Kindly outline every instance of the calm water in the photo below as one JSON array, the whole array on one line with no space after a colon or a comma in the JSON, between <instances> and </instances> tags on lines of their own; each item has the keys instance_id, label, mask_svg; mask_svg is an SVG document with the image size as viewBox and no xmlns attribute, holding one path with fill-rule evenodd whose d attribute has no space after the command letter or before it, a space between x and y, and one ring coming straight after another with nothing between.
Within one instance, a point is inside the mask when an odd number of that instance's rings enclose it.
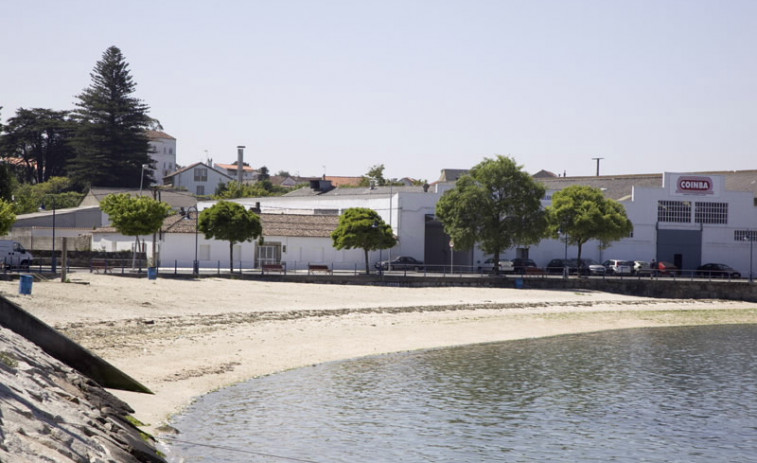
<instances>
[{"instance_id":1,"label":"calm water","mask_svg":"<svg viewBox=\"0 0 757 463\"><path fill-rule=\"evenodd\" d=\"M500 343L384 356L310 367L258 379L208 395L172 422L181 432L178 439L225 447L221 449L175 443L170 450L173 461L200 462L270 462L305 461L324 463L347 462L524 462L528 461L633 462L757 462L757 325L629 330Z\"/></svg>"}]
</instances>

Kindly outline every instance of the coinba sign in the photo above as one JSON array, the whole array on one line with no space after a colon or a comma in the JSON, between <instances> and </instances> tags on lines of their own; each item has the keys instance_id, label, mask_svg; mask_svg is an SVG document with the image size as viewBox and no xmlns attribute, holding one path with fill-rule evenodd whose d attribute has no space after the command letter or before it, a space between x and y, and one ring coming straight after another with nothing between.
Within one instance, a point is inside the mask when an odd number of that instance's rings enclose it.
<instances>
[{"instance_id":1,"label":"coinba sign","mask_svg":"<svg viewBox=\"0 0 757 463\"><path fill-rule=\"evenodd\" d=\"M676 185L676 193L693 194L714 194L713 185L713 181L711 177L697 176L682 176L678 178Z\"/></svg>"}]
</instances>

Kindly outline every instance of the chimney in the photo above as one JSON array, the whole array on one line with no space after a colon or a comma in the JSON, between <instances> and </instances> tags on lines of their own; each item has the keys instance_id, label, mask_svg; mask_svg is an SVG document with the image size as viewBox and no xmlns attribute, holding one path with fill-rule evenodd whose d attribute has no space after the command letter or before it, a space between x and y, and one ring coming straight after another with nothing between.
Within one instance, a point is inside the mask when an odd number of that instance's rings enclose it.
<instances>
[{"instance_id":1,"label":"chimney","mask_svg":"<svg viewBox=\"0 0 757 463\"><path fill-rule=\"evenodd\" d=\"M245 146L237 146L237 152L238 156L237 163L237 181L241 184L243 180L243 166L244 152Z\"/></svg>"}]
</instances>

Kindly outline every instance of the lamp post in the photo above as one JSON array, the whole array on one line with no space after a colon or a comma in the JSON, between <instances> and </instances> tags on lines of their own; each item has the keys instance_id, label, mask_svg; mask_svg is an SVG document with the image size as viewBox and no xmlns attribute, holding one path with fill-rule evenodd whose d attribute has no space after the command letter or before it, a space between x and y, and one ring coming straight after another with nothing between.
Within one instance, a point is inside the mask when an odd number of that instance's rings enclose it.
<instances>
[{"instance_id":1,"label":"lamp post","mask_svg":"<svg viewBox=\"0 0 757 463\"><path fill-rule=\"evenodd\" d=\"M182 207L179 213L185 218L191 218L191 213L194 212L195 218L195 249L193 265L193 276L198 278L199 274L198 247L198 228L199 212L196 206L191 206L185 209Z\"/></svg>"},{"instance_id":2,"label":"lamp post","mask_svg":"<svg viewBox=\"0 0 757 463\"><path fill-rule=\"evenodd\" d=\"M569 274L568 261L567 263L568 257L568 234L561 229L558 234L563 237L565 243L564 252L563 279L567 279Z\"/></svg>"},{"instance_id":3,"label":"lamp post","mask_svg":"<svg viewBox=\"0 0 757 463\"><path fill-rule=\"evenodd\" d=\"M392 219L392 211L393 189L392 182L390 179L390 185L389 208L389 221L390 231L393 236ZM391 271L391 248L389 248L388 251L388 270Z\"/></svg>"},{"instance_id":4,"label":"lamp post","mask_svg":"<svg viewBox=\"0 0 757 463\"><path fill-rule=\"evenodd\" d=\"M53 219L52 242L51 268L52 273L56 273L57 269L57 261L55 251L55 242L56 220L56 208L55 199L52 195Z\"/></svg>"},{"instance_id":5,"label":"lamp post","mask_svg":"<svg viewBox=\"0 0 757 463\"><path fill-rule=\"evenodd\" d=\"M753 283L754 280L753 275L753 250L754 236L753 231L747 229L747 234L744 239L748 239L750 244L749 255L749 263L750 261L749 270L749 283Z\"/></svg>"},{"instance_id":6,"label":"lamp post","mask_svg":"<svg viewBox=\"0 0 757 463\"><path fill-rule=\"evenodd\" d=\"M144 172L146 168L150 168L148 164L142 164L141 166L140 185L139 195L141 196L142 194L143 186L143 182Z\"/></svg>"},{"instance_id":7,"label":"lamp post","mask_svg":"<svg viewBox=\"0 0 757 463\"><path fill-rule=\"evenodd\" d=\"M44 197L50 197L50 203L47 203L52 205L53 214L52 215L52 236L51 271L52 273L56 273L57 269L57 261L55 253L56 222L56 211L55 196L50 194L51 195L44 195ZM44 201L43 201L40 207L41 210L47 210L47 207Z\"/></svg>"}]
</instances>

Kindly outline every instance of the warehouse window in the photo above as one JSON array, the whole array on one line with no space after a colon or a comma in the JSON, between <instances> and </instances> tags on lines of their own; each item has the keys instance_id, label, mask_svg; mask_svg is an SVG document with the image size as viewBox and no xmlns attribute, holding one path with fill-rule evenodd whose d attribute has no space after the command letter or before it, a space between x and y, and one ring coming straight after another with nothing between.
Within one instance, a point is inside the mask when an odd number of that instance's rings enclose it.
<instances>
[{"instance_id":1,"label":"warehouse window","mask_svg":"<svg viewBox=\"0 0 757 463\"><path fill-rule=\"evenodd\" d=\"M691 203L687 201L658 201L658 222L664 222L687 223L691 222Z\"/></svg>"},{"instance_id":2,"label":"warehouse window","mask_svg":"<svg viewBox=\"0 0 757 463\"><path fill-rule=\"evenodd\" d=\"M757 243L757 230L734 230L734 241L744 241L749 242L750 240Z\"/></svg>"},{"instance_id":3,"label":"warehouse window","mask_svg":"<svg viewBox=\"0 0 757 463\"><path fill-rule=\"evenodd\" d=\"M727 224L728 220L728 203L710 202L695 202L695 222L705 224Z\"/></svg>"}]
</instances>

